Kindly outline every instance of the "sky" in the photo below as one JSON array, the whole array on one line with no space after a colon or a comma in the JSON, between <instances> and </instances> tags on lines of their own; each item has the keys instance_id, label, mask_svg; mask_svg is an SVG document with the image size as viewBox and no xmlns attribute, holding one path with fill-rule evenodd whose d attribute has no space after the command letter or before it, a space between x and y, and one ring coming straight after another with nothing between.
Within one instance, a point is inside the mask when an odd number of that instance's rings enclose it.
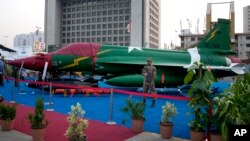
<instances>
[{"instance_id":1,"label":"sky","mask_svg":"<svg viewBox=\"0 0 250 141\"><path fill-rule=\"evenodd\" d=\"M165 42L169 46L171 42L178 45L180 41L178 35L182 29L188 29L190 24L190 31L196 34L198 30L201 34L204 29L204 21L208 2L214 3L217 2L230 2L230 0L161 0L161 48ZM44 31L44 20L45 0L0 0L1 3L0 8L0 44L5 45L10 48L13 47L13 39L16 34L27 34L33 32L38 28L35 27L41 27L40 31ZM236 33L243 33L243 7L250 5L250 0L235 0L235 29ZM217 18L229 18L229 4L212 4L212 21L216 21Z\"/></svg>"}]
</instances>

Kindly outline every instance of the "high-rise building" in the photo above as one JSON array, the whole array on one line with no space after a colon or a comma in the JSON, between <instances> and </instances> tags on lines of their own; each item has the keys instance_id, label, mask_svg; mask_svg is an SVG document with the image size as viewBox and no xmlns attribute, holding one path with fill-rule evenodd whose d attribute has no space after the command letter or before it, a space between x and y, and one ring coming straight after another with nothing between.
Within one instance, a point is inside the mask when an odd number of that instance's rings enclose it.
<instances>
[{"instance_id":1,"label":"high-rise building","mask_svg":"<svg viewBox=\"0 0 250 141\"><path fill-rule=\"evenodd\" d=\"M246 33L250 33L250 5L243 8L243 32Z\"/></svg>"},{"instance_id":2,"label":"high-rise building","mask_svg":"<svg viewBox=\"0 0 250 141\"><path fill-rule=\"evenodd\" d=\"M39 30L35 31L37 32L31 32L28 34L19 34L14 37L14 48L17 52L17 55L13 58L16 58L27 57L37 53L44 52L45 50L44 38L44 34L43 32L39 32Z\"/></svg>"},{"instance_id":3,"label":"high-rise building","mask_svg":"<svg viewBox=\"0 0 250 141\"><path fill-rule=\"evenodd\" d=\"M14 47L18 47L29 46L33 47L36 41L37 42L44 42L44 36L43 32L37 32L39 33L33 32L28 33L30 34L19 34L14 37Z\"/></svg>"},{"instance_id":4,"label":"high-rise building","mask_svg":"<svg viewBox=\"0 0 250 141\"><path fill-rule=\"evenodd\" d=\"M78 42L91 42L103 44L107 44L127 46L149 47L154 48L160 47L160 0L46 0L45 6L46 10L45 17L45 44L48 46L47 51L53 51L68 44Z\"/></svg>"}]
</instances>

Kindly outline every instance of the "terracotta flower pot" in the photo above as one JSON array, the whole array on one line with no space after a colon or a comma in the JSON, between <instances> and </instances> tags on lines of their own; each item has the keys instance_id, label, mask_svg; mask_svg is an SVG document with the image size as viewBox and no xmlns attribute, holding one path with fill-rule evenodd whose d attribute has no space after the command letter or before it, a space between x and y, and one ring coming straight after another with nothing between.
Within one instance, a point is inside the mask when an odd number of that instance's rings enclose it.
<instances>
[{"instance_id":1,"label":"terracotta flower pot","mask_svg":"<svg viewBox=\"0 0 250 141\"><path fill-rule=\"evenodd\" d=\"M193 141L203 141L205 138L205 134L202 130L202 132L199 132L191 130L190 131L190 140Z\"/></svg>"},{"instance_id":2,"label":"terracotta flower pot","mask_svg":"<svg viewBox=\"0 0 250 141\"><path fill-rule=\"evenodd\" d=\"M142 132L143 131L144 119L132 119L132 127L131 127L133 132Z\"/></svg>"},{"instance_id":3,"label":"terracotta flower pot","mask_svg":"<svg viewBox=\"0 0 250 141\"><path fill-rule=\"evenodd\" d=\"M160 125L160 133L162 138L167 139L171 138L172 137L172 133L173 125L171 122L164 124L163 125L161 121L159 125Z\"/></svg>"},{"instance_id":4,"label":"terracotta flower pot","mask_svg":"<svg viewBox=\"0 0 250 141\"><path fill-rule=\"evenodd\" d=\"M15 120L8 120L10 121L6 120L0 120L0 122L2 126L2 131L11 131L13 129L14 121Z\"/></svg>"},{"instance_id":5,"label":"terracotta flower pot","mask_svg":"<svg viewBox=\"0 0 250 141\"><path fill-rule=\"evenodd\" d=\"M214 133L210 133L210 141L222 141L222 137L221 134L217 133L218 134Z\"/></svg>"},{"instance_id":6,"label":"terracotta flower pot","mask_svg":"<svg viewBox=\"0 0 250 141\"><path fill-rule=\"evenodd\" d=\"M44 130L45 128L40 129L36 129L32 128L32 137L33 141L44 141L43 138L44 134Z\"/></svg>"}]
</instances>

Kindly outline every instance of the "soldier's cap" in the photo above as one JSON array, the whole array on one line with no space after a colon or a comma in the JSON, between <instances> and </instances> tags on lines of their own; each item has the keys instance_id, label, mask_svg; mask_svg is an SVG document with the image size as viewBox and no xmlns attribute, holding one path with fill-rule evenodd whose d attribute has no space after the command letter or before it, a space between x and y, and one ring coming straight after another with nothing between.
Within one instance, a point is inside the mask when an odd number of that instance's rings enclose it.
<instances>
[{"instance_id":1,"label":"soldier's cap","mask_svg":"<svg viewBox=\"0 0 250 141\"><path fill-rule=\"evenodd\" d=\"M151 62L152 62L152 59L151 58L147 58L146 61Z\"/></svg>"}]
</instances>

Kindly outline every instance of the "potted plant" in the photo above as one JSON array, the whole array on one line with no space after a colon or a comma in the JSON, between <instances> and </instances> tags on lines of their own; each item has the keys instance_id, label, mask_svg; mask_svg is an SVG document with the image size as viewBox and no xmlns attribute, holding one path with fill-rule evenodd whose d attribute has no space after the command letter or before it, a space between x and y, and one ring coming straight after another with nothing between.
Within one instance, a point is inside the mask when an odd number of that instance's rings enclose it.
<instances>
[{"instance_id":1,"label":"potted plant","mask_svg":"<svg viewBox=\"0 0 250 141\"><path fill-rule=\"evenodd\" d=\"M216 97L215 96L214 101L218 106L216 111L215 111L218 115L218 119L220 122L220 126L222 137L223 140L227 140L228 130L229 126L234 125L249 125L250 123L250 105L249 107L250 99L250 73L245 73L247 74L237 76L235 83L230 86L229 89L223 92L221 97Z\"/></svg>"},{"instance_id":2,"label":"potted plant","mask_svg":"<svg viewBox=\"0 0 250 141\"><path fill-rule=\"evenodd\" d=\"M199 141L204 140L205 136L205 132L204 132L207 128L208 124L212 121L210 121L209 109L212 108L212 103L210 99L211 88L211 84L215 81L215 79L212 73L204 64L197 62L196 62L189 68L188 73L184 80L184 83L187 84L191 82L192 82L191 86L188 92L188 94L190 97L188 104L192 111L190 113L194 115L194 116L193 120L189 123L190 129L190 137L192 141L196 141L195 140ZM198 73L195 73L195 69L197 69L198 67Z\"/></svg>"},{"instance_id":3,"label":"potted plant","mask_svg":"<svg viewBox=\"0 0 250 141\"><path fill-rule=\"evenodd\" d=\"M64 135L71 141L86 141L87 139L86 132L85 134L86 129L88 126L88 120L84 119L82 119L86 111L82 110L81 105L80 103L77 103L76 106L72 105L71 108L71 112L70 112L68 117L67 118L68 123L68 127Z\"/></svg>"},{"instance_id":4,"label":"potted plant","mask_svg":"<svg viewBox=\"0 0 250 141\"><path fill-rule=\"evenodd\" d=\"M209 131L210 141L222 141L221 132L221 126L222 122L220 118L219 117L220 112L219 111L221 110L218 110L218 102L220 97L221 99L222 95L223 94L220 94L216 95L213 99L213 104L211 121L211 127Z\"/></svg>"},{"instance_id":5,"label":"potted plant","mask_svg":"<svg viewBox=\"0 0 250 141\"><path fill-rule=\"evenodd\" d=\"M171 103L167 101L165 105L162 106L162 112L160 126L160 133L162 137L163 138L167 139L171 138L172 134L173 123L172 122L172 117L173 117L177 114L177 110L174 104L171 104Z\"/></svg>"},{"instance_id":6,"label":"potted plant","mask_svg":"<svg viewBox=\"0 0 250 141\"><path fill-rule=\"evenodd\" d=\"M132 131L136 132L140 132L143 131L143 125L145 120L144 113L146 106L146 105L142 103L144 102L139 101L133 102L130 98L126 100L126 105L122 108L121 109L122 112L129 115L131 117L132 121ZM123 120L123 124L125 124L125 121L127 120Z\"/></svg>"},{"instance_id":7,"label":"potted plant","mask_svg":"<svg viewBox=\"0 0 250 141\"><path fill-rule=\"evenodd\" d=\"M16 104L10 105L4 104L0 104L0 122L2 126L2 130L5 131L9 131L13 129L14 121L15 116L16 118Z\"/></svg>"},{"instance_id":8,"label":"potted plant","mask_svg":"<svg viewBox=\"0 0 250 141\"><path fill-rule=\"evenodd\" d=\"M37 98L36 100L35 109L35 113L29 113L28 118L30 122L31 126L30 127L32 130L32 135L33 141L43 141L44 131L44 130L48 124L48 120L46 118L45 120L44 107L44 102L43 98Z\"/></svg>"}]
</instances>

